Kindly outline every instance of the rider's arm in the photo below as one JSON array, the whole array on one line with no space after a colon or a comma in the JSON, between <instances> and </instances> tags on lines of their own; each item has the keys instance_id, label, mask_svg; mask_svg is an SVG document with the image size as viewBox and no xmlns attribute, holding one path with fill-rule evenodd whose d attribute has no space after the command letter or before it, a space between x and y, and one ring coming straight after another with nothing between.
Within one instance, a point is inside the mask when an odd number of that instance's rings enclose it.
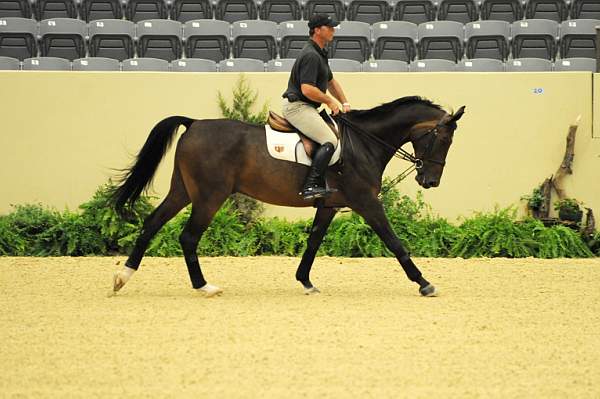
<instances>
[{"instance_id":1,"label":"rider's arm","mask_svg":"<svg viewBox=\"0 0 600 399\"><path fill-rule=\"evenodd\" d=\"M344 104L348 104L348 102L340 84L334 79L331 79L328 83L328 89L333 96L341 103Z\"/></svg>"},{"instance_id":2,"label":"rider's arm","mask_svg":"<svg viewBox=\"0 0 600 399\"><path fill-rule=\"evenodd\" d=\"M301 87L302 94L314 102L323 103L327 105L331 108L330 104L335 101L332 97L322 92L316 87L310 84L304 83L300 85Z\"/></svg>"}]
</instances>

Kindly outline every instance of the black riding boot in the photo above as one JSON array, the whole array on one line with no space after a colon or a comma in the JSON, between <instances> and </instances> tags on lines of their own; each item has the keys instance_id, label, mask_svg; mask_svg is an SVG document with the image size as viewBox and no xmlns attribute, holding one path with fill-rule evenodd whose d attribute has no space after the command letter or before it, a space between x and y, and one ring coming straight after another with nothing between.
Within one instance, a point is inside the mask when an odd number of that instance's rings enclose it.
<instances>
[{"instance_id":1,"label":"black riding boot","mask_svg":"<svg viewBox=\"0 0 600 399\"><path fill-rule=\"evenodd\" d=\"M325 182L325 173L332 156L335 150L333 144L328 142L322 145L315 151L310 169L307 176L302 190L299 194L306 200L310 200L325 197L338 190L327 190Z\"/></svg>"}]
</instances>

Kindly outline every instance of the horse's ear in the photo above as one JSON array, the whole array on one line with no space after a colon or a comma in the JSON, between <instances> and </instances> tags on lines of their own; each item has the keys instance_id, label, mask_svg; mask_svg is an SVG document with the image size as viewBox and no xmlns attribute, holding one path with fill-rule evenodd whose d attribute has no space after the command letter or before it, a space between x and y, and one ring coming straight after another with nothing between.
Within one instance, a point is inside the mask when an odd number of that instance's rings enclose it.
<instances>
[{"instance_id":1,"label":"horse's ear","mask_svg":"<svg viewBox=\"0 0 600 399\"><path fill-rule=\"evenodd\" d=\"M455 122L459 120L463 115L464 114L465 106L461 106L456 113L454 113L451 117L449 122Z\"/></svg>"}]
</instances>

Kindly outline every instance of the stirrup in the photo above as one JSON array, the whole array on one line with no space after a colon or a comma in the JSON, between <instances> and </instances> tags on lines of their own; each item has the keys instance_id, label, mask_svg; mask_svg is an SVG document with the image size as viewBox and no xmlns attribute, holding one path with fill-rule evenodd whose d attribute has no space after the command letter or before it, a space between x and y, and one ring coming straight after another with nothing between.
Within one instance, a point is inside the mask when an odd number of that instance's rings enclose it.
<instances>
[{"instance_id":1,"label":"stirrup","mask_svg":"<svg viewBox=\"0 0 600 399\"><path fill-rule=\"evenodd\" d=\"M325 198L334 193L338 191L337 189L323 187L317 186L307 187L302 190L299 194L304 200L311 200L321 198Z\"/></svg>"}]
</instances>

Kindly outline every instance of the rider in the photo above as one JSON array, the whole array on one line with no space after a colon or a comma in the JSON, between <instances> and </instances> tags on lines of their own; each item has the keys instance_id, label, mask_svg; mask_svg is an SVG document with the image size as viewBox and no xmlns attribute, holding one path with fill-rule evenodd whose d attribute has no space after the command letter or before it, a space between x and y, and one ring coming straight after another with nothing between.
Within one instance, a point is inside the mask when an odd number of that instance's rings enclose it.
<instances>
[{"instance_id":1,"label":"rider","mask_svg":"<svg viewBox=\"0 0 600 399\"><path fill-rule=\"evenodd\" d=\"M309 20L308 25L310 38L297 58L292 68L287 89L283 95L283 115L291 124L320 145L314 153L311 166L300 194L306 201L327 196L333 191L327 190L324 183L325 171L338 143L335 135L319 114L317 108L325 103L335 116L340 110L336 98L342 105L342 112L350 111L350 106L339 83L334 78L328 64L327 51L324 47L333 40L334 29L339 23L326 14L315 14ZM335 99L326 93L328 89Z\"/></svg>"}]
</instances>

